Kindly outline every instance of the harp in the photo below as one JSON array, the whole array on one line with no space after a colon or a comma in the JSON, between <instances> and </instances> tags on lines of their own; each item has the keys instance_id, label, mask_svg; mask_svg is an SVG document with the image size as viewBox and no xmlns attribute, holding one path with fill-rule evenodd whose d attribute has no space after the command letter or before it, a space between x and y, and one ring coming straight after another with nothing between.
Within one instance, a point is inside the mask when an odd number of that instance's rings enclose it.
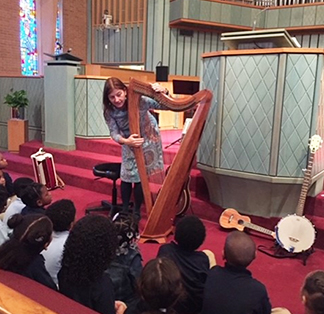
<instances>
[{"instance_id":1,"label":"harp","mask_svg":"<svg viewBox=\"0 0 324 314\"><path fill-rule=\"evenodd\" d=\"M134 79L129 82L128 93L129 100L128 107L130 132L140 134L139 109L140 99L142 95L150 97L163 105L173 111L183 111L196 108L191 124L182 141L179 150L174 158L160 190L154 203L153 202L146 170L144 155L141 147L135 148L134 152L141 181L143 190L145 204L148 217L147 221L141 236L141 242L152 240L160 243L164 243L168 235L172 232L173 220L176 214L176 205L185 183L190 173L191 168L198 146L211 103L212 97L212 93L208 90L203 90L191 96L187 96L181 99L173 99L161 93L157 93L152 89L151 85Z\"/></svg>"}]
</instances>

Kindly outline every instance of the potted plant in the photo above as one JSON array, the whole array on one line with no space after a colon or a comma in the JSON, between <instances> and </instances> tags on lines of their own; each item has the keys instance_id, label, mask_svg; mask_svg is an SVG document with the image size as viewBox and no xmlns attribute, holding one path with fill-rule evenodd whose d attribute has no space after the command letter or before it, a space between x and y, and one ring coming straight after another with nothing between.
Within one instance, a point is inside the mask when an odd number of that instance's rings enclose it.
<instances>
[{"instance_id":1,"label":"potted plant","mask_svg":"<svg viewBox=\"0 0 324 314\"><path fill-rule=\"evenodd\" d=\"M13 89L10 89L10 93L7 94L4 99L4 103L11 107L11 118L8 122L8 151L15 152L19 152L19 146L27 141L28 141L28 120L24 120L24 112L25 108L29 105L29 101L27 97L27 92L24 90L13 91Z\"/></svg>"},{"instance_id":2,"label":"potted plant","mask_svg":"<svg viewBox=\"0 0 324 314\"><path fill-rule=\"evenodd\" d=\"M24 90L13 91L13 88L11 88L9 93L5 96L4 101L4 103L11 107L11 117L14 118L20 119L24 119L24 108L28 106L29 105L29 101L27 97L27 92Z\"/></svg>"}]
</instances>

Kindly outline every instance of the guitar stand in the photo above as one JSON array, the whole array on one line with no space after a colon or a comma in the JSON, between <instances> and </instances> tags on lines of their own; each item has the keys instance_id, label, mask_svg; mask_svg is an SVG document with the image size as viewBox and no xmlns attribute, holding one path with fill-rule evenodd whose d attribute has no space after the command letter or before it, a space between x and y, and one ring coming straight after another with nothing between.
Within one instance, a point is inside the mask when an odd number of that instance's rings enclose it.
<instances>
[{"instance_id":1,"label":"guitar stand","mask_svg":"<svg viewBox=\"0 0 324 314\"><path fill-rule=\"evenodd\" d=\"M312 247L305 251L298 253L289 252L276 243L275 244L275 245L270 248L266 247L263 245L259 245L258 248L259 251L268 255L272 257L279 258L300 258L302 261L304 266L306 266L306 263L309 256L314 252L314 248Z\"/></svg>"}]
</instances>

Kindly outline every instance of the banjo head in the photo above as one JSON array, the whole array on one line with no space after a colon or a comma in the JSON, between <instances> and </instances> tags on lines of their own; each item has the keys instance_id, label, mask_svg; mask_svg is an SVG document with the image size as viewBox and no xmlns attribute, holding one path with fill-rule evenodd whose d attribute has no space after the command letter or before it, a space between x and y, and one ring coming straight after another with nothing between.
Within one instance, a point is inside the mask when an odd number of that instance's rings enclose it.
<instances>
[{"instance_id":1,"label":"banjo head","mask_svg":"<svg viewBox=\"0 0 324 314\"><path fill-rule=\"evenodd\" d=\"M289 215L289 216L282 218L278 223L276 227L276 235L277 241L281 247L292 253L299 253L308 250L314 244L316 231L312 223L306 218L302 216L294 215Z\"/></svg>"}]
</instances>

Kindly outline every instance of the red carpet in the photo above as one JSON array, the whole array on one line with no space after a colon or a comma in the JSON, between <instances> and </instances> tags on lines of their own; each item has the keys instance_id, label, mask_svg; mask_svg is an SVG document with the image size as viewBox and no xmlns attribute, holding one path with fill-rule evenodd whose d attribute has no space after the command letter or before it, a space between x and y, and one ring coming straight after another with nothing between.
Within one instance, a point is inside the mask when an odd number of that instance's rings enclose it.
<instances>
[{"instance_id":1,"label":"red carpet","mask_svg":"<svg viewBox=\"0 0 324 314\"><path fill-rule=\"evenodd\" d=\"M83 216L87 207L98 204L103 199L111 199L111 181L104 179L96 180L92 172L92 167L99 163L120 160L120 146L109 140L93 140L77 139L77 150L68 152L54 149L45 149L53 154L57 171L67 185L64 190L57 189L52 191L53 201L63 198L73 199L77 209L77 219ZM275 258L259 252L256 259L250 267L253 275L267 286L271 301L273 306L285 306L293 313L303 313L302 306L300 301L299 292L303 279L308 272L318 269L324 269L324 239L323 206L324 198L319 195L316 199L308 198L306 205L305 212L315 225L318 230L314 253L310 255L305 266L299 258ZM207 189L203 178L198 169L193 169L190 187L193 200L187 214L196 214L204 220L207 230L207 238L202 247L210 249L215 253L218 263L222 265L222 250L225 238L229 230L222 229L218 224L218 219L223 209L216 205L209 203ZM14 179L20 176L33 176L30 155L36 152L42 143L33 141L22 145L19 154L3 153L9 162L8 171ZM159 245L154 243L140 244L142 252L144 263L156 256ZM272 230L280 218L269 219L258 217L251 217L253 223ZM272 247L274 243L272 239L262 234L254 232L252 236L257 245L262 244L268 248ZM162 131L164 146L180 137L181 133L177 131ZM167 158L171 161L180 144L176 143L166 150ZM140 227L143 228L145 221L145 214ZM172 241L172 235L168 240Z\"/></svg>"}]
</instances>

